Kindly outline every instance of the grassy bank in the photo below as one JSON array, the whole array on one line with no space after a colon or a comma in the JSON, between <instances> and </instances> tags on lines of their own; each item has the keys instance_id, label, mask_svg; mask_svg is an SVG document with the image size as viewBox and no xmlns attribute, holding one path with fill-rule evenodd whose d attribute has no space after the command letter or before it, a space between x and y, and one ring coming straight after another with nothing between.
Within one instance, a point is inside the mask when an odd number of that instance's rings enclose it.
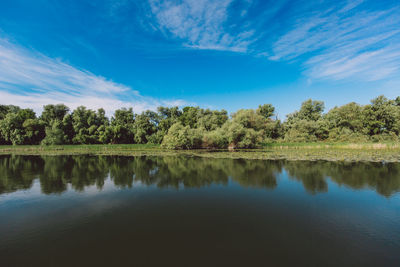
<instances>
[{"instance_id":1,"label":"grassy bank","mask_svg":"<svg viewBox=\"0 0 400 267\"><path fill-rule=\"evenodd\" d=\"M201 157L218 158L257 159L264 159L275 160L279 159L294 160L316 160L339 161L370 161L377 162L381 161L390 162L400 162L400 143L373 143L357 144L335 143L331 144L325 143L278 143L276 144L268 144L258 149L229 151L225 150L190 150L178 151L161 149L159 145L76 145L50 146L0 146L0 154L31 155L80 155L84 154L99 155L113 155L136 156L152 155L153 156L174 155L197 156Z\"/></svg>"}]
</instances>

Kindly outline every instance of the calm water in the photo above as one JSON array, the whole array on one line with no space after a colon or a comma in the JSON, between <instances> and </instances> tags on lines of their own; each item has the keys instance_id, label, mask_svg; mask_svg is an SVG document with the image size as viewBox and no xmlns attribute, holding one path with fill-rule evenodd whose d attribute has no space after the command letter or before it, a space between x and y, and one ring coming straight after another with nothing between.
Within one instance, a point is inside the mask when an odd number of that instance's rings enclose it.
<instances>
[{"instance_id":1,"label":"calm water","mask_svg":"<svg viewBox=\"0 0 400 267\"><path fill-rule=\"evenodd\" d=\"M178 157L120 157L64 156L45 157L31 156L0 156L0 266L283 266L400 266L400 164L307 162L213 159Z\"/></svg>"}]
</instances>

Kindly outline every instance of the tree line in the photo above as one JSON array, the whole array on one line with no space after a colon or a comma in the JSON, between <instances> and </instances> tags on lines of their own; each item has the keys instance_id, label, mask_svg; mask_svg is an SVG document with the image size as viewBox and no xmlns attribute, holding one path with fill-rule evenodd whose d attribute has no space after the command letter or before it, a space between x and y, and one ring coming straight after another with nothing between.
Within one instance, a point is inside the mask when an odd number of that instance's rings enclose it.
<instances>
[{"instance_id":1,"label":"tree line","mask_svg":"<svg viewBox=\"0 0 400 267\"><path fill-rule=\"evenodd\" d=\"M270 104L261 105L256 109L241 109L229 116L226 110L212 110L189 106L182 109L175 107L160 107L155 111L148 110L139 114L134 113L132 108L123 108L116 110L111 118L107 117L104 109L92 110L82 106L71 111L65 104L49 105L44 106L41 116L37 116L32 109L25 109L12 105L0 105L0 145L40 145L89 144L161 144L163 148L174 149L220 148L254 148L264 143L279 142L315 142L320 141L341 142L400 141L400 97L389 99L384 96L379 96L366 105L360 105L354 102L341 106L334 107L324 114L325 107L323 102L310 99L302 103L300 109L288 115L285 121L277 119L274 107Z\"/></svg>"}]
</instances>

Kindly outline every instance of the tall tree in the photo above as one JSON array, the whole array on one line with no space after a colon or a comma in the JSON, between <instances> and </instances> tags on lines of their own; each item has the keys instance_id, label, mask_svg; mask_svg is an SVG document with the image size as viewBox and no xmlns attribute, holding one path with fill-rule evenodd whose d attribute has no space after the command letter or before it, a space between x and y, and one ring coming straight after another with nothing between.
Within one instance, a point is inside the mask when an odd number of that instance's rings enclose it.
<instances>
[{"instance_id":1,"label":"tall tree","mask_svg":"<svg viewBox=\"0 0 400 267\"><path fill-rule=\"evenodd\" d=\"M107 135L108 135L111 143L116 144L120 144L124 143L127 144L134 143L134 131L135 115L132 108L127 109L123 108L115 111L114 117L111 119L111 123L110 127L108 127L107 131Z\"/></svg>"},{"instance_id":2,"label":"tall tree","mask_svg":"<svg viewBox=\"0 0 400 267\"><path fill-rule=\"evenodd\" d=\"M0 120L0 130L5 142L10 143L14 145L38 144L44 136L44 125L40 123L32 109L20 109L16 112L12 112L8 113L3 120Z\"/></svg>"}]
</instances>

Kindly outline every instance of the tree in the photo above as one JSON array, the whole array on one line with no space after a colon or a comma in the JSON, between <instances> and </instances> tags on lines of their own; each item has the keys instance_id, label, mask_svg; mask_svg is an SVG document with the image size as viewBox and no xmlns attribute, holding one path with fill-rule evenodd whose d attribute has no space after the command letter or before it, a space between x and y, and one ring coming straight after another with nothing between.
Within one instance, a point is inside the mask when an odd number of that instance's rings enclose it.
<instances>
[{"instance_id":1,"label":"tree","mask_svg":"<svg viewBox=\"0 0 400 267\"><path fill-rule=\"evenodd\" d=\"M363 112L363 124L366 133L370 135L389 134L392 132L398 135L400 130L397 125L398 125L399 116L399 109L395 101L391 101L382 95L372 100L370 105L365 105Z\"/></svg>"},{"instance_id":2,"label":"tree","mask_svg":"<svg viewBox=\"0 0 400 267\"><path fill-rule=\"evenodd\" d=\"M92 110L87 109L82 105L73 111L72 116L72 124L75 134L72 140L73 144L92 144L101 143L100 138L104 133L108 124L108 120L105 116L105 112L104 109L100 109L96 112Z\"/></svg>"},{"instance_id":3,"label":"tree","mask_svg":"<svg viewBox=\"0 0 400 267\"><path fill-rule=\"evenodd\" d=\"M157 134L162 138L166 135L171 126L177 122L178 122L179 118L182 114L178 107L158 107L159 121L157 129Z\"/></svg>"},{"instance_id":4,"label":"tree","mask_svg":"<svg viewBox=\"0 0 400 267\"><path fill-rule=\"evenodd\" d=\"M250 128L255 130L258 131L263 129L265 125L266 122L265 117L256 111L252 109L241 109L232 115L232 121L241 125L246 128Z\"/></svg>"},{"instance_id":5,"label":"tree","mask_svg":"<svg viewBox=\"0 0 400 267\"><path fill-rule=\"evenodd\" d=\"M41 122L45 125L45 133L46 137L43 139L42 144L47 145L59 145L63 144L70 143L73 137L74 133L67 133L72 130L72 124L68 123L70 118L64 119L68 116L69 108L63 104L58 104L56 105L48 105L44 106L43 111L40 117Z\"/></svg>"},{"instance_id":6,"label":"tree","mask_svg":"<svg viewBox=\"0 0 400 267\"><path fill-rule=\"evenodd\" d=\"M197 122L199 118L201 115L201 109L198 107L194 107L186 106L188 107L184 107L183 110L182 114L179 118L179 119L183 126L189 126L190 128L194 128L197 126Z\"/></svg>"},{"instance_id":7,"label":"tree","mask_svg":"<svg viewBox=\"0 0 400 267\"><path fill-rule=\"evenodd\" d=\"M155 117L153 113L149 111L145 112L147 113L143 112L142 114L136 116L136 118L133 131L134 131L134 138L135 142L139 144L143 144L148 143L149 140L151 136L152 135L157 131L156 126L154 121L151 120L155 118Z\"/></svg>"},{"instance_id":8,"label":"tree","mask_svg":"<svg viewBox=\"0 0 400 267\"><path fill-rule=\"evenodd\" d=\"M15 145L38 144L44 136L44 127L36 117L36 116L32 109L20 109L16 112L11 112L6 115L4 119L0 121L0 130L3 138L5 142Z\"/></svg>"},{"instance_id":9,"label":"tree","mask_svg":"<svg viewBox=\"0 0 400 267\"><path fill-rule=\"evenodd\" d=\"M229 143L229 147L234 148L254 148L261 143L262 139L262 131L257 131L253 128L247 128L238 122L234 121L230 121L223 125L223 130L226 134L228 143Z\"/></svg>"},{"instance_id":10,"label":"tree","mask_svg":"<svg viewBox=\"0 0 400 267\"><path fill-rule=\"evenodd\" d=\"M123 108L115 111L114 117L111 120L111 124L106 130L105 135L108 136L110 142L114 144L129 144L134 143L134 131L135 115L133 112L132 108L127 109Z\"/></svg>"},{"instance_id":11,"label":"tree","mask_svg":"<svg viewBox=\"0 0 400 267\"><path fill-rule=\"evenodd\" d=\"M0 105L0 120L4 119L5 117L8 113L17 113L20 109L19 107L12 105Z\"/></svg>"},{"instance_id":12,"label":"tree","mask_svg":"<svg viewBox=\"0 0 400 267\"><path fill-rule=\"evenodd\" d=\"M300 110L290 114L287 116L287 120L284 124L285 130L285 140L291 142L307 142L312 141L323 140L328 137L328 128L325 121L323 121L322 114L324 110L324 103L321 101L314 101L310 99L302 103Z\"/></svg>"},{"instance_id":13,"label":"tree","mask_svg":"<svg viewBox=\"0 0 400 267\"><path fill-rule=\"evenodd\" d=\"M218 111L216 110L212 111L208 109L206 110L202 110L202 114L201 115L198 119L197 121L196 128L202 128L206 130L206 131L210 131L215 130L221 127L228 119L227 111L225 110Z\"/></svg>"},{"instance_id":14,"label":"tree","mask_svg":"<svg viewBox=\"0 0 400 267\"><path fill-rule=\"evenodd\" d=\"M265 104L263 105L259 105L258 110L257 108L257 113L261 115L262 116L267 119L272 117L274 114L275 108L270 104Z\"/></svg>"},{"instance_id":15,"label":"tree","mask_svg":"<svg viewBox=\"0 0 400 267\"><path fill-rule=\"evenodd\" d=\"M0 105L0 121L4 119L8 113L16 113L18 112L20 108L15 106L9 105ZM7 134L3 131L0 130L0 143L1 145L6 144L10 144L11 142L6 140L6 137L2 135L4 134L2 133Z\"/></svg>"},{"instance_id":16,"label":"tree","mask_svg":"<svg viewBox=\"0 0 400 267\"><path fill-rule=\"evenodd\" d=\"M43 111L40 117L40 119L44 122L46 126L48 126L52 127L54 121L56 120L60 122L62 121L69 111L69 108L63 104L58 104L56 105L45 105L43 109Z\"/></svg>"},{"instance_id":17,"label":"tree","mask_svg":"<svg viewBox=\"0 0 400 267\"><path fill-rule=\"evenodd\" d=\"M256 111L251 109L243 109L238 111L232 115L232 120L227 122L222 126L222 130L225 134L230 147L243 148L253 148L259 145L262 141L264 133L264 130L266 123L265 117Z\"/></svg>"},{"instance_id":18,"label":"tree","mask_svg":"<svg viewBox=\"0 0 400 267\"><path fill-rule=\"evenodd\" d=\"M179 121L173 125L171 127L168 131L167 135L164 136L162 143L162 147L170 149L193 149L201 147L203 134L202 134L201 130L197 129L192 129L188 126L184 126Z\"/></svg>"},{"instance_id":19,"label":"tree","mask_svg":"<svg viewBox=\"0 0 400 267\"><path fill-rule=\"evenodd\" d=\"M51 126L52 127L46 127L45 133L46 137L42 140L41 144L46 145L61 145L67 143L66 139L68 138L64 133L63 129L63 125L62 121L56 120L54 120Z\"/></svg>"},{"instance_id":20,"label":"tree","mask_svg":"<svg viewBox=\"0 0 400 267\"><path fill-rule=\"evenodd\" d=\"M400 106L400 96L398 96L394 101L396 106Z\"/></svg>"},{"instance_id":21,"label":"tree","mask_svg":"<svg viewBox=\"0 0 400 267\"><path fill-rule=\"evenodd\" d=\"M323 111L324 111L324 102L320 101L317 101L310 99L302 103L300 111L293 113L292 117L297 118L301 120L317 121L317 120L321 119Z\"/></svg>"},{"instance_id":22,"label":"tree","mask_svg":"<svg viewBox=\"0 0 400 267\"><path fill-rule=\"evenodd\" d=\"M324 115L323 119L328 129L329 140L334 141L355 141L365 139L363 132L363 118L362 120L363 107L353 101L352 103L347 104L339 107L335 107L328 112L328 113Z\"/></svg>"},{"instance_id":23,"label":"tree","mask_svg":"<svg viewBox=\"0 0 400 267\"><path fill-rule=\"evenodd\" d=\"M43 123L43 122L36 118L32 118L34 119L26 119L22 125L24 129L25 135L25 139L24 143L27 144L37 145L38 144L42 141L45 136L45 127Z\"/></svg>"}]
</instances>

